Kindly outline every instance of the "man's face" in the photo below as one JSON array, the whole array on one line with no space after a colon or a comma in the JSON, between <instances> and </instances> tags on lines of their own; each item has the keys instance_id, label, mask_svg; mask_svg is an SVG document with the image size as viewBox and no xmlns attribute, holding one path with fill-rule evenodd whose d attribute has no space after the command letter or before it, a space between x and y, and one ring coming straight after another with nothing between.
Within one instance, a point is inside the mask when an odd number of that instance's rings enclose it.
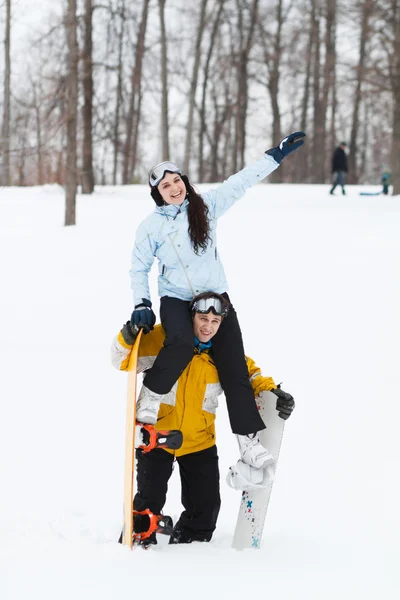
<instances>
[{"instance_id":1,"label":"man's face","mask_svg":"<svg viewBox=\"0 0 400 600\"><path fill-rule=\"evenodd\" d=\"M214 314L211 310L208 314L199 313L195 313L193 320L193 328L194 334L201 342L206 343L216 334L220 326L222 321L222 317Z\"/></svg>"},{"instance_id":2,"label":"man's face","mask_svg":"<svg viewBox=\"0 0 400 600\"><path fill-rule=\"evenodd\" d=\"M186 196L186 187L184 183L179 174L175 173L170 173L166 172L164 177L157 187L164 201L169 204L178 205L182 204Z\"/></svg>"}]
</instances>

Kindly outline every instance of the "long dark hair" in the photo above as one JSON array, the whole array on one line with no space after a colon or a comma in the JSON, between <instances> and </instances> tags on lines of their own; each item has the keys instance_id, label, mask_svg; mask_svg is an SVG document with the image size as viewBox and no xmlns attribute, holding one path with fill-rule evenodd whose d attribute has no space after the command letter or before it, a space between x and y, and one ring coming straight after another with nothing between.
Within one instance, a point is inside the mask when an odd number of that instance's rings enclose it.
<instances>
[{"instance_id":1,"label":"long dark hair","mask_svg":"<svg viewBox=\"0 0 400 600\"><path fill-rule=\"evenodd\" d=\"M211 240L210 235L209 210L202 197L198 194L190 183L187 175L180 175L185 185L187 191L188 205L188 220L189 224L188 231L193 247L195 253L198 254L200 250L203 254L206 251L208 243ZM163 206L164 202L160 193L156 187L151 187L151 195L158 206Z\"/></svg>"}]
</instances>

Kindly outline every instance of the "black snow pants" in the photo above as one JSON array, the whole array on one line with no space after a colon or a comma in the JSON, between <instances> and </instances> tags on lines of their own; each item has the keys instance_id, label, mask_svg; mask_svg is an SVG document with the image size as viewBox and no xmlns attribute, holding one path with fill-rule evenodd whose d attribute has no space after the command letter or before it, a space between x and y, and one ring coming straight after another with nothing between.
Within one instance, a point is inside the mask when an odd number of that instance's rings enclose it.
<instances>
[{"instance_id":1,"label":"black snow pants","mask_svg":"<svg viewBox=\"0 0 400 600\"><path fill-rule=\"evenodd\" d=\"M208 541L210 540L215 529L221 503L219 487L219 470L217 449L215 445L208 449L184 455L176 458L180 470L181 488L181 501L184 508L178 523L195 538ZM148 453L137 450L137 492L134 498L134 509L140 511L148 508L155 514L160 514L166 501L168 482L173 470L175 456L161 449L155 449Z\"/></svg>"},{"instance_id":2,"label":"black snow pants","mask_svg":"<svg viewBox=\"0 0 400 600\"><path fill-rule=\"evenodd\" d=\"M211 355L218 371L220 382L226 396L227 406L232 432L238 434L249 434L266 428L259 414L254 397L254 393L249 378L241 332L236 312L231 303L228 295L224 292L223 296L228 300L230 307L228 316L224 318L217 333L212 339ZM161 322L166 334L164 344L153 365L144 378L144 384L152 391L159 394L165 394L169 392L193 357L194 345L193 325L188 302L179 299L163 296L160 303L160 312Z\"/></svg>"}]
</instances>

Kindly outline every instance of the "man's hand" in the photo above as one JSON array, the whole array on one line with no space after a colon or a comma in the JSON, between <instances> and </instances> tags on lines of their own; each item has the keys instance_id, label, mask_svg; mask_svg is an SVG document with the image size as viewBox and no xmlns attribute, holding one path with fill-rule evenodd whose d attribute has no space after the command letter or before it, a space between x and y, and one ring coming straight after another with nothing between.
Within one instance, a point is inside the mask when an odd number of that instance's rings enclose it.
<instances>
[{"instance_id":1,"label":"man's hand","mask_svg":"<svg viewBox=\"0 0 400 600\"><path fill-rule=\"evenodd\" d=\"M276 409L279 413L279 417L285 420L289 418L293 411L295 407L295 403L294 399L292 395L288 393L283 391L280 387L270 390L277 396L277 400Z\"/></svg>"},{"instance_id":2,"label":"man's hand","mask_svg":"<svg viewBox=\"0 0 400 600\"><path fill-rule=\"evenodd\" d=\"M281 140L278 146L266 151L266 154L271 155L277 163L281 162L283 158L304 144L304 140L303 138L307 135L303 132L299 131L291 134Z\"/></svg>"},{"instance_id":3,"label":"man's hand","mask_svg":"<svg viewBox=\"0 0 400 600\"><path fill-rule=\"evenodd\" d=\"M154 325L156 321L156 317L152 309L152 303L147 299L142 299L142 302L135 306L135 310L132 312L131 319L131 323L140 329L141 327L145 334L150 333L150 331L154 329Z\"/></svg>"}]
</instances>

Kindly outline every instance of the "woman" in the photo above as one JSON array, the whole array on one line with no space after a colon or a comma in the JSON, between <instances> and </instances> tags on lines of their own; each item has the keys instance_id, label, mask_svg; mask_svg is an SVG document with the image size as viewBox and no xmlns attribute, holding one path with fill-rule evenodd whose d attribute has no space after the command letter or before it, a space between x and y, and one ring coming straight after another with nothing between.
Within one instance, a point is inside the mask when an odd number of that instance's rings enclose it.
<instances>
[{"instance_id":1,"label":"woman","mask_svg":"<svg viewBox=\"0 0 400 600\"><path fill-rule=\"evenodd\" d=\"M278 146L266 152L264 157L231 177L217 188L199 195L177 165L168 161L158 164L149 172L149 182L156 209L138 227L133 253L130 273L135 305L130 321L148 331L154 327L155 319L149 292L148 275L155 257L158 258L160 307L161 322L166 334L164 345L145 377L138 401L138 421L155 423L160 405L192 358L194 345L189 303L197 295L208 290L221 294L229 303L229 311L213 341L212 354L226 398L231 427L237 436L243 460L257 468L264 450L258 440L258 432L265 427L258 413L249 379L240 327L237 316L227 293L228 287L223 267L218 255L216 236L217 219L243 196L247 189L263 179L278 167L282 159L303 144L304 132L295 132L283 139Z\"/></svg>"}]
</instances>

